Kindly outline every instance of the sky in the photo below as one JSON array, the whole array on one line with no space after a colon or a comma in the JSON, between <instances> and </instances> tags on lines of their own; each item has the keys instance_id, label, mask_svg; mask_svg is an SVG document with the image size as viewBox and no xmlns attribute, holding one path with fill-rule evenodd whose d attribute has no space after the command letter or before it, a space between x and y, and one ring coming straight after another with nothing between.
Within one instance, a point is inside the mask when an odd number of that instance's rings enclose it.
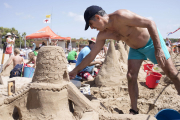
<instances>
[{"instance_id":1,"label":"sky","mask_svg":"<svg viewBox=\"0 0 180 120\"><path fill-rule=\"evenodd\" d=\"M108 14L112 13L117 10L122 9L126 9L149 19L153 20L160 31L163 37L166 38L168 32L172 32L180 27L180 0L0 0L0 27L12 28L13 27L21 33L26 32L27 35L34 33L43 28L48 26L57 34L63 37L69 37L78 39L80 38L89 39L92 37L97 37L98 31L89 28L87 31L84 30L85 26L84 16L84 12L86 8L92 5L97 5L103 8L106 12ZM51 23L43 23L43 20L46 19L46 15L50 15L48 14L52 14ZM180 38L180 30L175 33L170 35L169 34L169 38Z\"/></svg>"}]
</instances>

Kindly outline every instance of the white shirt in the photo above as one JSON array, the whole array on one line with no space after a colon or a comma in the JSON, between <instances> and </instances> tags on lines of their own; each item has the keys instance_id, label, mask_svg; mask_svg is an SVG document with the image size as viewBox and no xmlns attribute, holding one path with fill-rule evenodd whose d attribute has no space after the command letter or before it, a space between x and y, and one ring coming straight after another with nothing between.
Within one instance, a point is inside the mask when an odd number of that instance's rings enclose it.
<instances>
[{"instance_id":1,"label":"white shirt","mask_svg":"<svg viewBox=\"0 0 180 120\"><path fill-rule=\"evenodd\" d=\"M13 39L9 38L8 37L6 41L7 43L7 47L15 47L13 46L15 39L16 38Z\"/></svg>"}]
</instances>

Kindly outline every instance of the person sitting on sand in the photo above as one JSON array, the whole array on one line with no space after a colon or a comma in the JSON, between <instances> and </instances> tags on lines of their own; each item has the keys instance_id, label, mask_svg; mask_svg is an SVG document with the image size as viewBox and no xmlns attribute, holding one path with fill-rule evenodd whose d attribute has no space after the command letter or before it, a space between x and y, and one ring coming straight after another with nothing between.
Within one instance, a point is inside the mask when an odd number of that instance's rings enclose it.
<instances>
[{"instance_id":1,"label":"person sitting on sand","mask_svg":"<svg viewBox=\"0 0 180 120\"><path fill-rule=\"evenodd\" d=\"M21 76L22 68L24 62L24 58L20 56L20 50L16 48L15 50L14 48L14 55L16 56L11 56L10 59L9 63L6 65L4 71L13 61L13 69L10 73L10 79L11 77L20 76ZM14 72L18 73L14 76L13 76L13 72Z\"/></svg>"},{"instance_id":2,"label":"person sitting on sand","mask_svg":"<svg viewBox=\"0 0 180 120\"><path fill-rule=\"evenodd\" d=\"M77 75L74 80L80 80L78 81L83 80L91 80L95 79L93 77L94 73L93 68L94 70L94 65L98 64L102 64L102 62L100 61L92 61L90 64L85 67L84 68L84 69L80 71ZM82 61L90 52L93 48L94 50L94 44L95 46L96 39L92 39L90 40L89 41L89 45L84 47L80 52L77 59L76 66L78 66Z\"/></svg>"},{"instance_id":3,"label":"person sitting on sand","mask_svg":"<svg viewBox=\"0 0 180 120\"><path fill-rule=\"evenodd\" d=\"M72 51L68 53L67 60L68 58L68 63L76 63L77 53L75 48L74 47Z\"/></svg>"},{"instance_id":4,"label":"person sitting on sand","mask_svg":"<svg viewBox=\"0 0 180 120\"><path fill-rule=\"evenodd\" d=\"M9 63L5 66L5 70L13 61L13 68L18 64L22 64L24 62L24 58L20 56L20 50L16 48L14 50L14 55L16 56L11 56L10 59Z\"/></svg>"},{"instance_id":5,"label":"person sitting on sand","mask_svg":"<svg viewBox=\"0 0 180 120\"><path fill-rule=\"evenodd\" d=\"M84 13L84 18L86 23L85 30L89 28L90 25L91 29L97 29L99 32L97 36L97 41L90 53L82 60L80 64L73 69L69 74L70 79L72 79L84 68L91 63L102 48L104 46L106 39L111 39L119 41L120 40L124 41L130 48L128 59L128 70L127 74L128 84L128 89L131 102L130 114L138 114L137 102L138 98L138 83L137 81L139 70L141 66L142 62L148 58L154 63L159 65L167 76L172 80L179 95L180 95L180 75L179 73L173 64L163 38L154 21L151 20L136 14L128 10L122 9L116 11L110 14L106 14L106 12L100 7L94 5L87 8Z\"/></svg>"},{"instance_id":6,"label":"person sitting on sand","mask_svg":"<svg viewBox=\"0 0 180 120\"><path fill-rule=\"evenodd\" d=\"M37 58L34 54L34 52L30 52L28 55L28 56L30 60L25 64L30 64L31 62L35 65L31 66L35 68L36 66L36 60Z\"/></svg>"}]
</instances>

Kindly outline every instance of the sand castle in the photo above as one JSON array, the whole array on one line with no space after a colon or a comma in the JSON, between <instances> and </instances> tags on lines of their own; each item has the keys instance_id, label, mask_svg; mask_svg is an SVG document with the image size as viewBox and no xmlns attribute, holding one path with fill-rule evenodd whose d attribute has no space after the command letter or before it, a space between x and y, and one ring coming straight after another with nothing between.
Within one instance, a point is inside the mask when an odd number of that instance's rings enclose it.
<instances>
[{"instance_id":1,"label":"sand castle","mask_svg":"<svg viewBox=\"0 0 180 120\"><path fill-rule=\"evenodd\" d=\"M145 119L149 116L145 115L140 115L136 116L130 115L114 115L109 111L97 100L93 100L91 101L84 96L69 80L65 55L61 47L55 47L49 46L47 47L42 47L39 51L37 59L37 67L33 78L33 82L29 84L24 88L6 99L0 103L0 119L7 120L19 119L22 120L81 120L94 120L115 119L119 120L130 119L136 120ZM155 117L150 117L151 120Z\"/></svg>"},{"instance_id":2,"label":"sand castle","mask_svg":"<svg viewBox=\"0 0 180 120\"><path fill-rule=\"evenodd\" d=\"M115 50L115 48L113 40L111 40L109 48L104 62L103 65L100 70L96 78L95 79L95 84L98 86L103 86L101 87L108 86L116 86L127 85L127 80L126 75L128 70L127 66L128 56L127 51L125 49L124 45L120 40L117 44L117 50ZM141 67L139 73L138 78L141 79L145 79L146 75L142 69Z\"/></svg>"},{"instance_id":3,"label":"sand castle","mask_svg":"<svg viewBox=\"0 0 180 120\"><path fill-rule=\"evenodd\" d=\"M126 79L126 78L123 73L122 69L117 57L114 45L113 40L111 40L107 54L104 62L103 65L100 70L97 77L95 79L95 84L98 86L116 86L121 84L122 79Z\"/></svg>"},{"instance_id":4,"label":"sand castle","mask_svg":"<svg viewBox=\"0 0 180 120\"><path fill-rule=\"evenodd\" d=\"M130 97L129 99L127 80L125 77L127 72L127 65L125 60L127 52L124 52L124 46L120 41L117 45L117 57L114 57L115 54L114 47L112 51L112 48L114 44L111 40L111 44L105 61L96 79L94 79L98 81L95 81L98 87L91 87L91 91L92 95L93 95L99 99L100 99L103 104L108 110L115 114L129 113L129 109L131 108L130 103ZM177 95L177 92L174 86L170 80L165 76L162 77L159 84L156 89L150 89L145 85L145 81L146 73L140 68L138 79L139 92L138 103L139 112L142 114L146 114L155 115L161 110L167 108L175 109L176 110L180 112L179 109L180 100L180 96ZM113 65L110 64L114 64L117 66L121 66L122 71L118 70L120 76L115 79L108 80L112 74L109 74L106 69L111 69L108 71L112 71L116 74L114 75L118 74ZM121 78L120 83L121 84L113 85L110 84L106 81L116 81L117 79L118 83ZM113 56L111 59L107 56ZM113 59L118 59L119 63L115 60ZM98 77L99 75L102 76L103 74L103 77ZM109 59L109 63L106 61Z\"/></svg>"}]
</instances>

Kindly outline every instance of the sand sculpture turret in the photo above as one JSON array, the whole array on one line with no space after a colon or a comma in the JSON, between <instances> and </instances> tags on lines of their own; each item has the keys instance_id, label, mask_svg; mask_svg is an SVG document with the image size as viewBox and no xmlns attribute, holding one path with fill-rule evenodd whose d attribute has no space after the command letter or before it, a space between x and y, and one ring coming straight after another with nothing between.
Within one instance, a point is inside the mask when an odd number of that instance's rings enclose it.
<instances>
[{"instance_id":1,"label":"sand sculpture turret","mask_svg":"<svg viewBox=\"0 0 180 120\"><path fill-rule=\"evenodd\" d=\"M114 86L121 85L121 81L125 79L126 81L126 75L124 74L122 69L121 68L120 61L119 63L115 48L113 40L111 40L110 43L106 57L102 67L101 68L96 78L95 79L95 84L98 86Z\"/></svg>"},{"instance_id":2,"label":"sand sculpture turret","mask_svg":"<svg viewBox=\"0 0 180 120\"><path fill-rule=\"evenodd\" d=\"M142 115L134 117L132 116L127 117L127 115L113 115L101 104L99 102L95 104L88 99L78 90L74 84L70 82L68 75L67 68L67 63L64 51L61 47L49 46L45 47L42 47L39 51L37 59L37 67L33 78L33 82L29 84L24 88L6 99L0 102L0 120L12 120L16 119L25 120L96 120L125 119L129 119L135 120L141 118L145 119L148 115ZM17 108L17 113L13 111Z\"/></svg>"},{"instance_id":3,"label":"sand sculpture turret","mask_svg":"<svg viewBox=\"0 0 180 120\"><path fill-rule=\"evenodd\" d=\"M119 86L123 84L123 85L127 85L127 80L126 76L128 69L127 65L128 60L128 56L127 52L130 52L126 50L124 45L120 40L117 44L117 50L115 50L115 48L113 40L112 41L111 39L110 44L105 60L102 67L99 72L96 78L95 79L95 84L98 86L107 86L105 87L112 86ZM145 80L146 74L142 69L140 69L138 78L143 79ZM126 48L128 48L127 46Z\"/></svg>"}]
</instances>

